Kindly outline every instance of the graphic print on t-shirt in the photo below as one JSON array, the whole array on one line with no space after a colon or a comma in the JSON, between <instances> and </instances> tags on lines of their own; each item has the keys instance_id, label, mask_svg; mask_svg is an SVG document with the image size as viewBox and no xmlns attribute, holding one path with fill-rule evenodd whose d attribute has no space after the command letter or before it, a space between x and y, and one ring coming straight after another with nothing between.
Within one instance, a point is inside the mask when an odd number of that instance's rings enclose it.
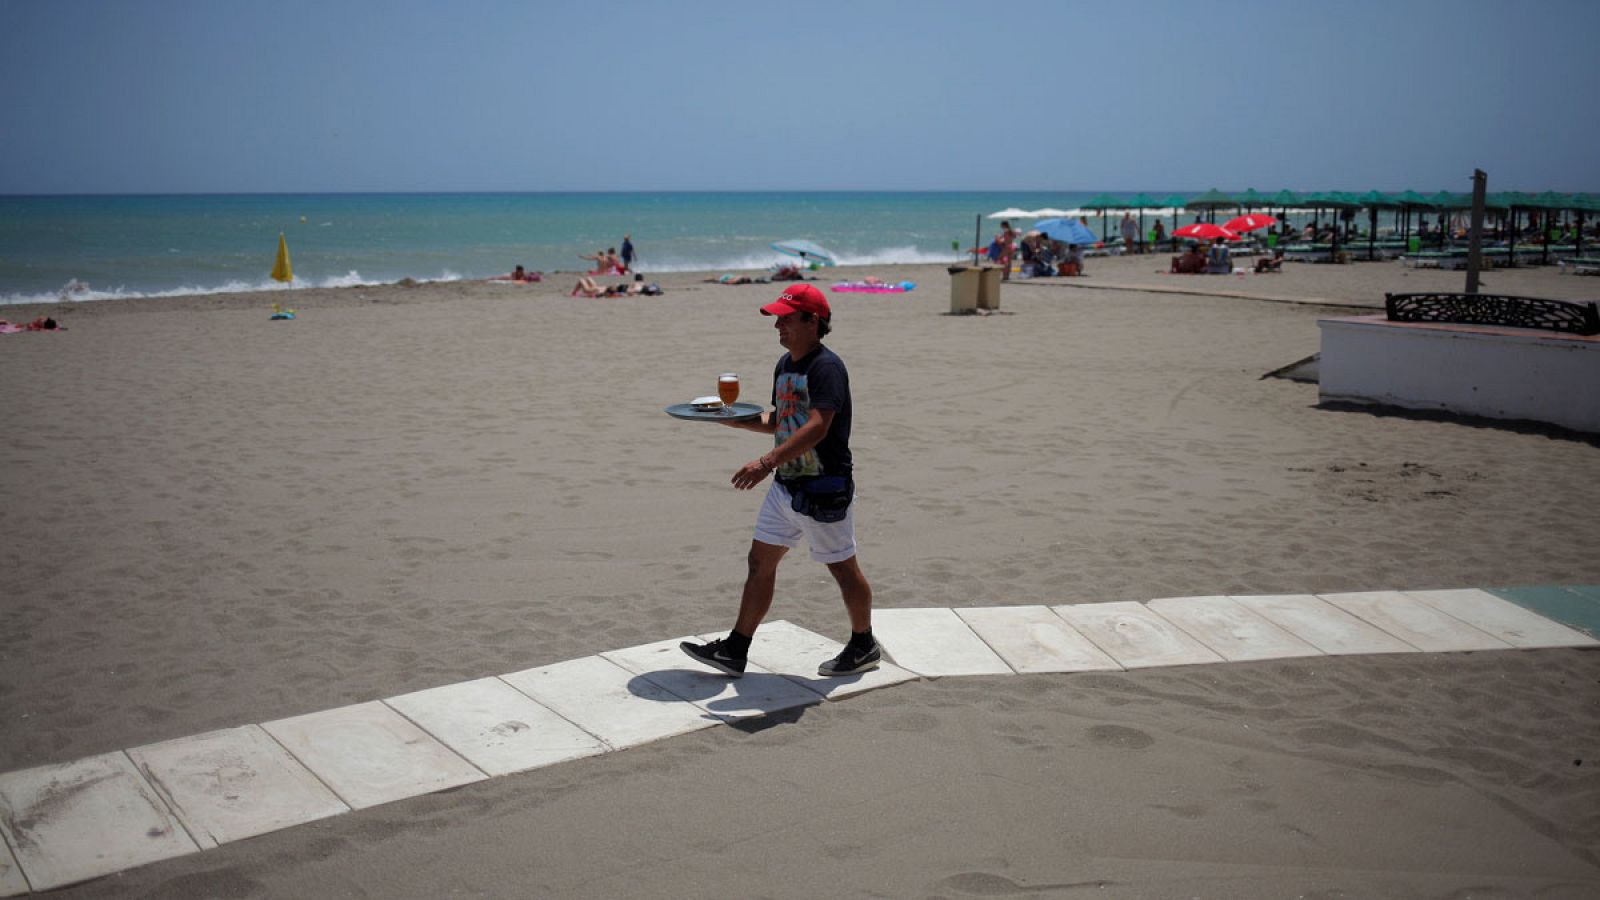
<instances>
[{"instance_id":1,"label":"graphic print on t-shirt","mask_svg":"<svg viewBox=\"0 0 1600 900\"><path fill-rule=\"evenodd\" d=\"M777 427L775 434L775 446L780 445L803 426L809 419L811 408L807 376L799 373L782 373L777 376L775 384ZM803 455L780 466L777 474L786 479L822 475L821 463L814 448L806 451Z\"/></svg>"}]
</instances>

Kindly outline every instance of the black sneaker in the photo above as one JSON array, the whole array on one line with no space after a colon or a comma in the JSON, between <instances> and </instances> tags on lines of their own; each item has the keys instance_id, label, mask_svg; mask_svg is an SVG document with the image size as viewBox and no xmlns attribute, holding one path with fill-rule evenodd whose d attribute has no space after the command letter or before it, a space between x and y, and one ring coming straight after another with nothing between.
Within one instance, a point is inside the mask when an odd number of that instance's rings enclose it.
<instances>
[{"instance_id":1,"label":"black sneaker","mask_svg":"<svg viewBox=\"0 0 1600 900\"><path fill-rule=\"evenodd\" d=\"M878 668L881 660L881 647L875 640L869 649L862 649L846 645L843 651L836 657L821 664L818 670L820 676L841 676L861 673Z\"/></svg>"},{"instance_id":2,"label":"black sneaker","mask_svg":"<svg viewBox=\"0 0 1600 900\"><path fill-rule=\"evenodd\" d=\"M743 675L746 667L746 659L733 656L727 650L724 639L717 639L705 644L697 644L686 641L680 643L680 647L687 655L696 660L731 676L738 677Z\"/></svg>"}]
</instances>

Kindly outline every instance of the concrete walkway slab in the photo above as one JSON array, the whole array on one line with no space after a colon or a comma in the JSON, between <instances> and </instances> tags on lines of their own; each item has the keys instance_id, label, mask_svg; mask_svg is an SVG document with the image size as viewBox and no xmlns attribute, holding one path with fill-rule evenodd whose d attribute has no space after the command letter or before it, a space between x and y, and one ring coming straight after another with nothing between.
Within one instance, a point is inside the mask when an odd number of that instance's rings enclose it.
<instances>
[{"instance_id":1,"label":"concrete walkway slab","mask_svg":"<svg viewBox=\"0 0 1600 900\"><path fill-rule=\"evenodd\" d=\"M1243 661L1324 655L1318 649L1224 595L1196 597L1161 598L1149 601L1146 605L1230 661Z\"/></svg>"},{"instance_id":2,"label":"concrete walkway slab","mask_svg":"<svg viewBox=\"0 0 1600 900\"><path fill-rule=\"evenodd\" d=\"M133 867L198 851L198 847L125 753L118 751L57 765L44 766L0 775L0 833L15 851L16 859L34 891L48 890Z\"/></svg>"},{"instance_id":3,"label":"concrete walkway slab","mask_svg":"<svg viewBox=\"0 0 1600 900\"><path fill-rule=\"evenodd\" d=\"M1235 601L1329 655L1348 655L1417 652L1417 648L1382 630L1312 595L1276 595L1232 596Z\"/></svg>"},{"instance_id":4,"label":"concrete walkway slab","mask_svg":"<svg viewBox=\"0 0 1600 900\"><path fill-rule=\"evenodd\" d=\"M4 840L0 840L0 897L7 897L18 896L29 892L29 886L8 845Z\"/></svg>"},{"instance_id":5,"label":"concrete walkway slab","mask_svg":"<svg viewBox=\"0 0 1600 900\"><path fill-rule=\"evenodd\" d=\"M503 675L500 679L604 741L614 749L622 749L708 728L723 721L682 698L600 656L591 656Z\"/></svg>"},{"instance_id":6,"label":"concrete walkway slab","mask_svg":"<svg viewBox=\"0 0 1600 900\"><path fill-rule=\"evenodd\" d=\"M859 693L916 679L917 675L885 661L875 670L853 676L825 677L818 674L818 665L842 652L843 644L785 621L763 622L750 648L750 661L771 672L778 674L831 699Z\"/></svg>"},{"instance_id":7,"label":"concrete walkway slab","mask_svg":"<svg viewBox=\"0 0 1600 900\"><path fill-rule=\"evenodd\" d=\"M1511 645L1399 591L1371 591L1325 594L1317 596L1424 651L1433 652L1508 649Z\"/></svg>"},{"instance_id":8,"label":"concrete walkway slab","mask_svg":"<svg viewBox=\"0 0 1600 900\"><path fill-rule=\"evenodd\" d=\"M129 756L172 809L199 846L207 848L350 811L348 806L259 726L247 725L130 749Z\"/></svg>"},{"instance_id":9,"label":"concrete walkway slab","mask_svg":"<svg viewBox=\"0 0 1600 900\"><path fill-rule=\"evenodd\" d=\"M1054 606L1053 610L1123 666L1128 669L1223 662L1222 657L1143 604L1131 601Z\"/></svg>"},{"instance_id":10,"label":"concrete walkway slab","mask_svg":"<svg viewBox=\"0 0 1600 900\"><path fill-rule=\"evenodd\" d=\"M726 718L738 718L766 715L783 710L817 704L823 701L823 694L751 664L742 677L734 678L716 672L696 662L681 651L679 645L683 640L702 642L708 638L688 636L602 653L604 657L714 715Z\"/></svg>"},{"instance_id":11,"label":"concrete walkway slab","mask_svg":"<svg viewBox=\"0 0 1600 900\"><path fill-rule=\"evenodd\" d=\"M396 696L385 702L490 776L504 775L605 752L609 749L605 743L498 678L487 678Z\"/></svg>"},{"instance_id":12,"label":"concrete walkway slab","mask_svg":"<svg viewBox=\"0 0 1600 900\"><path fill-rule=\"evenodd\" d=\"M484 780L485 775L404 717L382 703L375 701L265 723L261 726L355 810Z\"/></svg>"},{"instance_id":13,"label":"concrete walkway slab","mask_svg":"<svg viewBox=\"0 0 1600 900\"><path fill-rule=\"evenodd\" d=\"M1440 611L1494 636L1512 646L1522 648L1600 646L1600 640L1550 620L1483 590L1469 589L1406 591L1408 595Z\"/></svg>"},{"instance_id":14,"label":"concrete walkway slab","mask_svg":"<svg viewBox=\"0 0 1600 900\"><path fill-rule=\"evenodd\" d=\"M1035 673L1121 670L1122 666L1045 605L957 608L958 616L1017 673Z\"/></svg>"},{"instance_id":15,"label":"concrete walkway slab","mask_svg":"<svg viewBox=\"0 0 1600 900\"><path fill-rule=\"evenodd\" d=\"M1013 674L1013 670L953 611L947 608L915 608L911 609L873 609L873 631L879 642L897 665L921 675L929 677L993 674Z\"/></svg>"}]
</instances>

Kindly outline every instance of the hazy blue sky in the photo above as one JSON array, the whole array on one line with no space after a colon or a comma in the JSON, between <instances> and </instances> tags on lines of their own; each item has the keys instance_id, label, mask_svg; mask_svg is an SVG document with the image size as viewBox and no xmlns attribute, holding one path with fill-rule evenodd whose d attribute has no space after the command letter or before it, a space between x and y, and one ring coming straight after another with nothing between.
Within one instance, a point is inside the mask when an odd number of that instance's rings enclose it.
<instances>
[{"instance_id":1,"label":"hazy blue sky","mask_svg":"<svg viewBox=\"0 0 1600 900\"><path fill-rule=\"evenodd\" d=\"M340 0L4 0L0 5L0 193L722 189L1352 189L1467 190L1473 167L1487 170L1492 190L1600 190L1600 0L1269 2L785 2L540 3L497 0L368 3Z\"/></svg>"}]
</instances>

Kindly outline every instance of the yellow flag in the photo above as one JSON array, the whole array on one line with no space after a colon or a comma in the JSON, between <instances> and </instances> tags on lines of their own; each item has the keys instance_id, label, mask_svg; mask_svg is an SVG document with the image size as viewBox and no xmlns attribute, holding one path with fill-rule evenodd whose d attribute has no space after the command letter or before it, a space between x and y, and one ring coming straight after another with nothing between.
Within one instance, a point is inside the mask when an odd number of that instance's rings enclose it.
<instances>
[{"instance_id":1,"label":"yellow flag","mask_svg":"<svg viewBox=\"0 0 1600 900\"><path fill-rule=\"evenodd\" d=\"M279 247L275 263L271 273L273 279L282 282L289 282L293 280L292 268L284 234L280 233Z\"/></svg>"}]
</instances>

